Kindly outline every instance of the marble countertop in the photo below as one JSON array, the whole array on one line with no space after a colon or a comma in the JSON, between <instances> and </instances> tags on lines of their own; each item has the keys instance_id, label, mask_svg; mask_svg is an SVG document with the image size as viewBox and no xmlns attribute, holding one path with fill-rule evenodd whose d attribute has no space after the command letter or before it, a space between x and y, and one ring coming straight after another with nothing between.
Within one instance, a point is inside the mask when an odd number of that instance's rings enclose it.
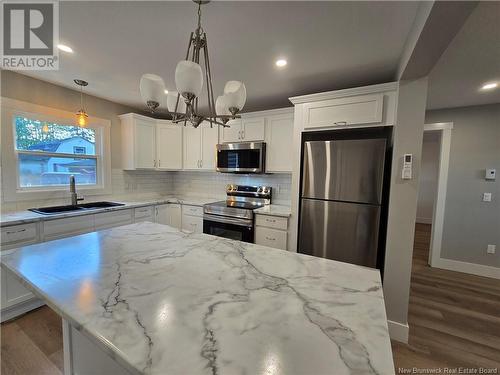
<instances>
[{"instance_id":1,"label":"marble countertop","mask_svg":"<svg viewBox=\"0 0 500 375\"><path fill-rule=\"evenodd\" d=\"M57 312L133 373L142 374L382 374L394 374L393 363L379 271L357 266L203 234L188 234L164 225L149 223L138 223L107 230L29 246L7 252L1 255L2 266L8 269Z\"/></svg>"},{"instance_id":2,"label":"marble countertop","mask_svg":"<svg viewBox=\"0 0 500 375\"><path fill-rule=\"evenodd\" d=\"M66 212L58 214L45 215L26 210L4 213L1 214L0 219L0 227L22 224L46 220L58 219L62 218L93 214L104 212L133 208L157 204L172 203L178 203L199 206L217 201L222 199L212 198L182 197L169 196L163 196L165 197L132 200L128 199L124 200L120 199L108 199L111 201L124 204L123 206L119 206L104 208L78 211Z\"/></svg>"},{"instance_id":3,"label":"marble countertop","mask_svg":"<svg viewBox=\"0 0 500 375\"><path fill-rule=\"evenodd\" d=\"M45 215L26 210L3 213L0 216L0 227L5 227L15 225L47 220L57 219L77 216L94 214L104 212L140 207L157 204L172 203L177 203L189 205L202 206L205 204L223 200L223 198L207 198L193 197L171 196L163 196L163 197L144 199L109 199L109 201L125 204L123 206L119 206L81 211L66 212L58 214ZM287 217L290 217L290 206L272 204L253 211L258 214Z\"/></svg>"},{"instance_id":4,"label":"marble countertop","mask_svg":"<svg viewBox=\"0 0 500 375\"><path fill-rule=\"evenodd\" d=\"M289 206L282 205L270 204L255 210L254 211L255 214L269 215L271 216L290 217L291 215L291 207Z\"/></svg>"}]
</instances>

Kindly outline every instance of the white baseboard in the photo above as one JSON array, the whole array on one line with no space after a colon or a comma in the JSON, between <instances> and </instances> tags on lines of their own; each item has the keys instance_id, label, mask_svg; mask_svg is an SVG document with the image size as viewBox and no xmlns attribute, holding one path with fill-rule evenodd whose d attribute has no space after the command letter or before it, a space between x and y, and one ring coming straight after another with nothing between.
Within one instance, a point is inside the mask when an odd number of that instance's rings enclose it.
<instances>
[{"instance_id":1,"label":"white baseboard","mask_svg":"<svg viewBox=\"0 0 500 375\"><path fill-rule=\"evenodd\" d=\"M432 267L445 269L455 271L476 275L498 279L500 279L500 268L489 266L471 263L448 259L440 258L432 263Z\"/></svg>"},{"instance_id":2,"label":"white baseboard","mask_svg":"<svg viewBox=\"0 0 500 375\"><path fill-rule=\"evenodd\" d=\"M404 343L408 343L409 328L408 324L404 324L397 322L389 320L386 322L388 323L388 327L390 338L396 341L398 341Z\"/></svg>"},{"instance_id":3,"label":"white baseboard","mask_svg":"<svg viewBox=\"0 0 500 375\"><path fill-rule=\"evenodd\" d=\"M416 217L416 223L427 224L432 224L432 218Z\"/></svg>"},{"instance_id":4,"label":"white baseboard","mask_svg":"<svg viewBox=\"0 0 500 375\"><path fill-rule=\"evenodd\" d=\"M5 309L1 309L0 322L4 322L17 317L32 310L41 306L45 304L43 301L37 298L33 298L26 301L18 304Z\"/></svg>"}]
</instances>

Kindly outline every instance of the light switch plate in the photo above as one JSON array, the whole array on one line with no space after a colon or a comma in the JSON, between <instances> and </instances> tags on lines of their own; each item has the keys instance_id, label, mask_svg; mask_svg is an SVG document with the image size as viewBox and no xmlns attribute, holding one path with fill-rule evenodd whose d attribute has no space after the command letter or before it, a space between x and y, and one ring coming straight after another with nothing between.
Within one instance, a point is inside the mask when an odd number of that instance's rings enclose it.
<instances>
[{"instance_id":1,"label":"light switch plate","mask_svg":"<svg viewBox=\"0 0 500 375\"><path fill-rule=\"evenodd\" d=\"M488 244L487 247L487 253L490 254L495 254L496 249L496 245L490 244Z\"/></svg>"},{"instance_id":2,"label":"light switch plate","mask_svg":"<svg viewBox=\"0 0 500 375\"><path fill-rule=\"evenodd\" d=\"M490 193L483 193L483 202L491 202L492 198L492 194Z\"/></svg>"},{"instance_id":3,"label":"light switch plate","mask_svg":"<svg viewBox=\"0 0 500 375\"><path fill-rule=\"evenodd\" d=\"M485 178L487 180L495 180L496 176L496 169L486 169Z\"/></svg>"}]
</instances>

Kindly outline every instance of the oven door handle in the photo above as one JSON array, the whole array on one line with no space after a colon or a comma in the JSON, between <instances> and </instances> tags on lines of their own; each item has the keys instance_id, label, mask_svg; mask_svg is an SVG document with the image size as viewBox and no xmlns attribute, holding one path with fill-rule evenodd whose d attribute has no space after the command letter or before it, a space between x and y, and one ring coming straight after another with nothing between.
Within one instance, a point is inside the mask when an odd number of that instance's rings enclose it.
<instances>
[{"instance_id":1,"label":"oven door handle","mask_svg":"<svg viewBox=\"0 0 500 375\"><path fill-rule=\"evenodd\" d=\"M248 219L238 219L222 216L208 214L204 214L203 219L207 221L211 221L228 224L231 224L239 226L249 227L253 227L253 221Z\"/></svg>"}]
</instances>

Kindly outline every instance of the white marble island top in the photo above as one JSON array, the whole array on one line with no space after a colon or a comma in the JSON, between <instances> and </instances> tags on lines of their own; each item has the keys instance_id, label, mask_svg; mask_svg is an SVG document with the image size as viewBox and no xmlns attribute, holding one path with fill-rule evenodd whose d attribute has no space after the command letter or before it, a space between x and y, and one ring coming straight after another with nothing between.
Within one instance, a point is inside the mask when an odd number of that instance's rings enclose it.
<instances>
[{"instance_id":1,"label":"white marble island top","mask_svg":"<svg viewBox=\"0 0 500 375\"><path fill-rule=\"evenodd\" d=\"M167 226L150 223L139 223L50 242L27 246L2 255L2 267L6 267L75 327L92 339L131 372L141 374L379 374L386 375L394 372L380 277L377 271L356 266L202 234L186 234Z\"/></svg>"}]
</instances>

